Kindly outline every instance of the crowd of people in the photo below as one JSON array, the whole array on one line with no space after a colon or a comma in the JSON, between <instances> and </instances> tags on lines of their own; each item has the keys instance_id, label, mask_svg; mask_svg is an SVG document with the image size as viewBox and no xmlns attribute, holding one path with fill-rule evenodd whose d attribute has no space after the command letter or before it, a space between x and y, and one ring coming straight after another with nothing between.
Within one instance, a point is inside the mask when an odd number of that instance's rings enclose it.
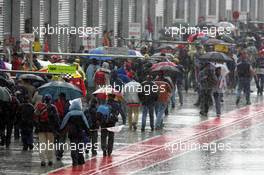
<instances>
[{"instance_id":1,"label":"crowd of people","mask_svg":"<svg viewBox=\"0 0 264 175\"><path fill-rule=\"evenodd\" d=\"M258 95L263 95L264 75L264 44L257 47L251 42L247 44L232 46L227 54L231 60L227 62L208 60L204 61L199 58L206 53L213 51L214 47L206 47L202 45L180 45L175 48L175 54L171 56L161 52L159 59L150 56L146 47L142 51L144 59L127 59L104 61L93 59L87 64L82 63L76 63L78 68L82 67L86 70L83 76L87 92L87 96L80 99L69 101L68 94L60 93L57 99L48 93L42 96L37 95L39 83L30 80L20 79L18 74L14 81L7 73L1 73L0 85L8 88L12 97L9 102L0 101L0 128L1 146L10 147L12 131L14 130L14 139L21 138L23 145L23 151L34 150L33 134L37 133L39 145L53 143L66 143L67 135L71 144L91 143L89 148L85 150L88 154L90 150L93 156L97 156L98 146L98 132L101 131L101 148L104 156L111 156L113 149L115 132L108 128L114 128L121 115L122 125L127 125L129 131L136 131L138 127L139 116L142 108L141 123L141 132L145 132L147 115L149 118L150 132L162 130L164 126L164 117L169 114L171 108L176 108L176 91L179 98L179 106L184 106L183 89L187 93L191 87L197 92L198 98L195 105L199 107L201 116L207 116L210 107L214 104L217 117L221 116L221 106L224 100L225 90L231 92L236 91L236 106L241 102L241 92L244 91L247 105L251 104L250 98L251 88L251 79L255 80ZM74 166L84 164L83 147L71 148L71 155ZM47 148L40 152L41 166L53 165L53 157L54 151ZM22 63L18 54L14 53L12 62L13 70L18 70ZM63 160L64 148L60 145L55 150L55 154L58 161ZM155 65L161 63L169 63L168 69L156 69ZM111 88L110 93L100 94L94 94L97 90ZM33 63L37 70L42 68L34 55ZM52 81L50 76L45 76L46 81Z\"/></svg>"}]
</instances>

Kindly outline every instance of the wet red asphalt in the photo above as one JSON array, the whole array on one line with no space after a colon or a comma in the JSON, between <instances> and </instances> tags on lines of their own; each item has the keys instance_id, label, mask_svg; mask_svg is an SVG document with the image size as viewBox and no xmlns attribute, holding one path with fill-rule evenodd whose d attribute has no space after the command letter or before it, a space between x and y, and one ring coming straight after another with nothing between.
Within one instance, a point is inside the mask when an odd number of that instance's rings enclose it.
<instances>
[{"instance_id":1,"label":"wet red asphalt","mask_svg":"<svg viewBox=\"0 0 264 175\"><path fill-rule=\"evenodd\" d=\"M253 126L264 122L264 103L248 106L223 114L223 118L217 118L205 121L188 128L179 128L174 130L170 133L154 137L119 149L114 151L112 157L96 157L86 161L85 165L73 168L71 167L62 168L48 174L74 174L78 175L91 174L130 174L137 173L148 167L184 154L192 150L188 148L183 150L179 149L172 150L170 145L174 145L180 142L189 144L196 143L208 143L229 137Z\"/></svg>"}]
</instances>

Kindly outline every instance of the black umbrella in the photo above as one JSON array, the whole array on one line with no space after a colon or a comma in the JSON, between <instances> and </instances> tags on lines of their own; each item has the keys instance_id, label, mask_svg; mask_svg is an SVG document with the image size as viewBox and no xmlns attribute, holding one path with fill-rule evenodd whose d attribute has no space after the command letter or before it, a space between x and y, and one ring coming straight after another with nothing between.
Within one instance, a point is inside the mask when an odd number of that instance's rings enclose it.
<instances>
[{"instance_id":1,"label":"black umbrella","mask_svg":"<svg viewBox=\"0 0 264 175\"><path fill-rule=\"evenodd\" d=\"M168 72L180 72L180 71L177 67L173 66L167 66L169 65L166 66L158 67L154 69L152 69L152 72L157 72L161 71Z\"/></svg>"},{"instance_id":2,"label":"black umbrella","mask_svg":"<svg viewBox=\"0 0 264 175\"><path fill-rule=\"evenodd\" d=\"M26 80L37 81L41 82L45 82L45 80L41 77L37 75L31 74L23 74L19 76L19 79Z\"/></svg>"},{"instance_id":3,"label":"black umbrella","mask_svg":"<svg viewBox=\"0 0 264 175\"><path fill-rule=\"evenodd\" d=\"M225 54L220 52L209 52L205 54L198 58L201 60L215 62L226 62L233 61L232 59Z\"/></svg>"},{"instance_id":4,"label":"black umbrella","mask_svg":"<svg viewBox=\"0 0 264 175\"><path fill-rule=\"evenodd\" d=\"M177 50L175 49L177 48L172 45L163 45L157 48L158 51L163 50Z\"/></svg>"},{"instance_id":5,"label":"black umbrella","mask_svg":"<svg viewBox=\"0 0 264 175\"><path fill-rule=\"evenodd\" d=\"M10 80L4 78L0 76L0 86L5 87L6 87L11 90L12 90L12 89L14 86L15 85L14 82L13 82Z\"/></svg>"},{"instance_id":6,"label":"black umbrella","mask_svg":"<svg viewBox=\"0 0 264 175\"><path fill-rule=\"evenodd\" d=\"M58 81L53 81L46 84L45 84L38 88L38 91L40 95L51 94L53 98L54 99L58 99L59 94L62 93L66 94L66 97L68 100L72 100L77 98L81 98L83 95L82 91L79 88L72 84L66 82Z\"/></svg>"},{"instance_id":7,"label":"black umbrella","mask_svg":"<svg viewBox=\"0 0 264 175\"><path fill-rule=\"evenodd\" d=\"M0 87L0 100L6 102L11 102L11 98L12 99L9 91L8 88L4 87Z\"/></svg>"}]
</instances>

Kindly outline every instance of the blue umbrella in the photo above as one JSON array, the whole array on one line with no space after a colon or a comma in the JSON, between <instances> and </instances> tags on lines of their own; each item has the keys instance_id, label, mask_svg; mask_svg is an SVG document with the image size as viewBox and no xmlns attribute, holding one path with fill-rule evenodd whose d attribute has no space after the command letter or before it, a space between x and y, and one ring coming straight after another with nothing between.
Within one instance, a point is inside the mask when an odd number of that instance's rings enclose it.
<instances>
[{"instance_id":1,"label":"blue umbrella","mask_svg":"<svg viewBox=\"0 0 264 175\"><path fill-rule=\"evenodd\" d=\"M71 100L82 97L83 95L82 91L79 88L72 84L66 82L58 81L52 81L52 82L45 84L38 88L39 95L51 94L53 98L54 99L58 99L58 97L60 93L64 93L65 94L67 99L70 100Z\"/></svg>"},{"instance_id":2,"label":"blue umbrella","mask_svg":"<svg viewBox=\"0 0 264 175\"><path fill-rule=\"evenodd\" d=\"M94 49L89 52L89 54L101 54L99 55L107 54L106 50L102 47L100 47L95 49ZM105 56L107 57L93 56L88 56L89 59L93 59L105 61L110 60L112 60L112 57L109 57Z\"/></svg>"},{"instance_id":3,"label":"blue umbrella","mask_svg":"<svg viewBox=\"0 0 264 175\"><path fill-rule=\"evenodd\" d=\"M94 59L102 61L112 60L112 57L108 56L107 55L113 55L136 56L142 57L142 53L141 55L140 52L133 50L129 50L125 48L111 47L107 48L103 47L100 47L93 49L88 53L91 54L105 55L107 56L84 56L81 58Z\"/></svg>"}]
</instances>

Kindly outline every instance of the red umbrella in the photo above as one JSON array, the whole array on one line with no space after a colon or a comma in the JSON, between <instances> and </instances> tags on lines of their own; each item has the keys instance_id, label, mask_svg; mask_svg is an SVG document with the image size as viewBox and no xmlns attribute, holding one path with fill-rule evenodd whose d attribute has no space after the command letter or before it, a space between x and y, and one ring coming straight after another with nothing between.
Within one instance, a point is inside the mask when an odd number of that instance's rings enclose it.
<instances>
[{"instance_id":1,"label":"red umbrella","mask_svg":"<svg viewBox=\"0 0 264 175\"><path fill-rule=\"evenodd\" d=\"M152 69L160 69L162 67L166 66L170 66L174 67L177 65L175 63L171 62L162 62L154 64L153 64L151 68Z\"/></svg>"},{"instance_id":2,"label":"red umbrella","mask_svg":"<svg viewBox=\"0 0 264 175\"><path fill-rule=\"evenodd\" d=\"M202 32L198 33L196 33L189 36L187 40L188 42L192 42L198 38L201 38L206 36L207 35Z\"/></svg>"},{"instance_id":3,"label":"red umbrella","mask_svg":"<svg viewBox=\"0 0 264 175\"><path fill-rule=\"evenodd\" d=\"M116 96L118 99L122 99L123 98L123 94L115 89L108 87L103 87L99 89L94 92L93 91L93 95L94 95L99 98L102 99L106 99L108 95L112 94Z\"/></svg>"}]
</instances>

